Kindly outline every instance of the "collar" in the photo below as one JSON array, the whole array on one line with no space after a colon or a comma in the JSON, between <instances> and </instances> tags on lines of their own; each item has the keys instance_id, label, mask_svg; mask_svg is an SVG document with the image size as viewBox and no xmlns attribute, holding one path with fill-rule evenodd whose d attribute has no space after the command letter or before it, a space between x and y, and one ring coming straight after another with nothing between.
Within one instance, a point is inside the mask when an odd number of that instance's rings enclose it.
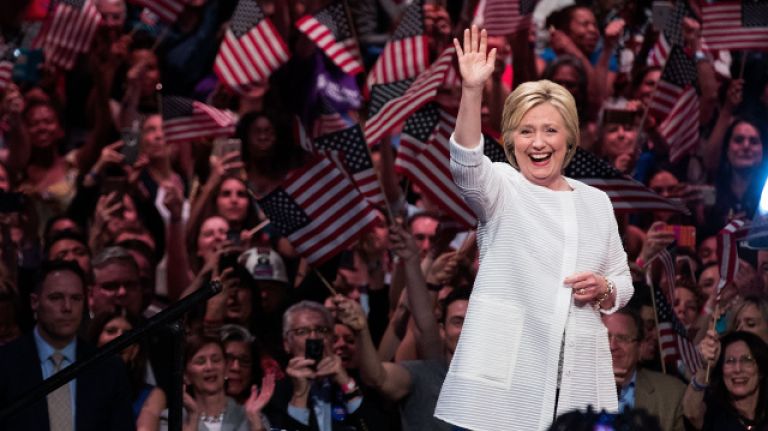
<instances>
[{"instance_id":1,"label":"collar","mask_svg":"<svg viewBox=\"0 0 768 431\"><path fill-rule=\"evenodd\" d=\"M37 349L40 362L45 363L57 349L56 349L43 339L39 332L39 327L36 325L33 331L34 340ZM73 363L75 361L77 340L76 337L62 349L58 350L65 358L69 363Z\"/></svg>"}]
</instances>

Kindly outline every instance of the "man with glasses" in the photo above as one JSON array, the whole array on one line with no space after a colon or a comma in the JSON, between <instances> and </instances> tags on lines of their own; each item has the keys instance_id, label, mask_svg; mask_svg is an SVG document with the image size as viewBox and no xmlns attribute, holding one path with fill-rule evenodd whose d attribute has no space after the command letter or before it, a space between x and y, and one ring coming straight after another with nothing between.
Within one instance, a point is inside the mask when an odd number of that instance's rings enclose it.
<instances>
[{"instance_id":1,"label":"man with glasses","mask_svg":"<svg viewBox=\"0 0 768 431\"><path fill-rule=\"evenodd\" d=\"M357 413L363 402L363 397L357 384L346 371L339 356L334 354L332 345L334 320L329 311L320 304L310 301L302 301L287 309L283 315L283 340L284 348L290 358L285 371L289 378L278 382L267 413L275 426L290 429L306 429L322 431L361 430L366 429ZM312 347L314 343L317 347L317 351ZM308 345L311 351L307 351Z\"/></svg>"},{"instance_id":2,"label":"man with glasses","mask_svg":"<svg viewBox=\"0 0 768 431\"><path fill-rule=\"evenodd\" d=\"M131 253L122 247L107 247L99 252L92 260L94 283L89 292L88 302L92 316L105 312L110 312L119 307L136 316L140 316L144 307L144 302L138 267Z\"/></svg>"},{"instance_id":3,"label":"man with glasses","mask_svg":"<svg viewBox=\"0 0 768 431\"><path fill-rule=\"evenodd\" d=\"M602 315L603 322L607 328L615 378L621 412L630 409L644 409L658 418L663 430L668 431L684 430L681 400L685 391L685 385L674 377L638 367L641 350L641 343L644 338L644 326L639 313L632 308L626 307L610 315Z\"/></svg>"}]
</instances>

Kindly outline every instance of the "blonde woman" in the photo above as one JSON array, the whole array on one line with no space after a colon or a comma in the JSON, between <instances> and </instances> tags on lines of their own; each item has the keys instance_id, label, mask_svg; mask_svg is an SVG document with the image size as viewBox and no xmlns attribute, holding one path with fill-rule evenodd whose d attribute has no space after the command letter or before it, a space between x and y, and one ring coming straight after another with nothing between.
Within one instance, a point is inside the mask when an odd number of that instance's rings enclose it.
<instances>
[{"instance_id":1,"label":"blonde woman","mask_svg":"<svg viewBox=\"0 0 768 431\"><path fill-rule=\"evenodd\" d=\"M494 68L495 50L487 54L487 35L474 28L465 31L463 47L455 40L463 82L462 97L451 147L451 169L458 188L479 219L478 240L481 262L460 339L438 401L435 416L450 423L473 430L546 430L556 414L589 406L616 412L618 405L607 332L601 321L601 313L612 313L627 303L633 292L629 270L609 198L605 193L562 175L563 169L571 160L579 143L578 119L574 99L566 89L549 81L524 82L506 99L502 120L502 130L509 164L493 163L483 155L481 132L481 103L483 86Z\"/></svg>"}]
</instances>

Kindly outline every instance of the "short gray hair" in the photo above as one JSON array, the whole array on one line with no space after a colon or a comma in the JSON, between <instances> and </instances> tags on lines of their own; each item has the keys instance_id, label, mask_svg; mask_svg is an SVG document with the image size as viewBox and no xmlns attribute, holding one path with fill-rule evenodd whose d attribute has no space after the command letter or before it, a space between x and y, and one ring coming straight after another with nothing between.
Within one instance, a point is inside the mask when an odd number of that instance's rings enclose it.
<instances>
[{"instance_id":1,"label":"short gray hair","mask_svg":"<svg viewBox=\"0 0 768 431\"><path fill-rule=\"evenodd\" d=\"M101 250L92 258L91 263L93 269L100 269L112 263L121 263L129 266L137 272L139 271L138 265L132 255L126 248L118 246L110 246L112 247L107 247Z\"/></svg>"},{"instance_id":2,"label":"short gray hair","mask_svg":"<svg viewBox=\"0 0 768 431\"><path fill-rule=\"evenodd\" d=\"M332 328L334 324L334 319L330 312L321 304L317 302L307 300L303 300L293 305L286 310L283 315L282 327L283 329L283 336L285 337L292 328L289 328L290 323L293 316L301 312L311 312L321 315L327 327Z\"/></svg>"}]
</instances>

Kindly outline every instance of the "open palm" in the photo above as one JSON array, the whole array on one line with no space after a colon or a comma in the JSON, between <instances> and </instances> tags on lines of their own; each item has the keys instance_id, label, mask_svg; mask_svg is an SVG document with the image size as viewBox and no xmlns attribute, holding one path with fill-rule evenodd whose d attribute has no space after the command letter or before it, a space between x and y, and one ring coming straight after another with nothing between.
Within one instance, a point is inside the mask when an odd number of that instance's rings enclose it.
<instances>
[{"instance_id":1,"label":"open palm","mask_svg":"<svg viewBox=\"0 0 768 431\"><path fill-rule=\"evenodd\" d=\"M479 31L475 25L470 29L465 29L464 34L463 49L460 45L458 39L454 38L454 43L458 58L459 65L464 87L471 88L482 87L494 70L495 65L496 49L493 49L487 54L487 33L485 30Z\"/></svg>"}]
</instances>

